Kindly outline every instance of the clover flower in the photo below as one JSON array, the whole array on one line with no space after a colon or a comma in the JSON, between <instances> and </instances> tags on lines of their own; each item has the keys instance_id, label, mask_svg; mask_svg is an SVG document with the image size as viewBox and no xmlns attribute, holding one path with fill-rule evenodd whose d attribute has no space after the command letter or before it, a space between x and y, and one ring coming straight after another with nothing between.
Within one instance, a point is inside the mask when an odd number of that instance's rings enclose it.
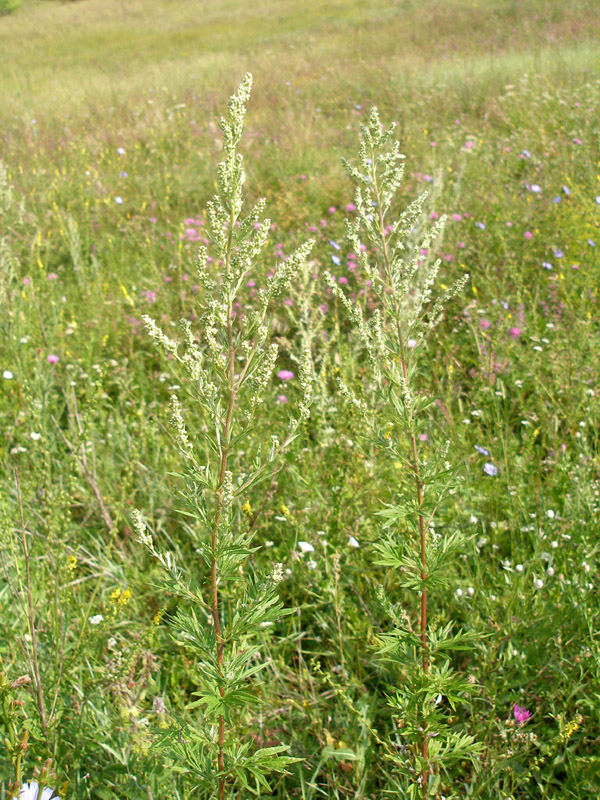
<instances>
[{"instance_id":1,"label":"clover flower","mask_svg":"<svg viewBox=\"0 0 600 800\"><path fill-rule=\"evenodd\" d=\"M522 707L517 704L515 704L513 711L514 717L518 724L523 724L532 716L530 711Z\"/></svg>"}]
</instances>

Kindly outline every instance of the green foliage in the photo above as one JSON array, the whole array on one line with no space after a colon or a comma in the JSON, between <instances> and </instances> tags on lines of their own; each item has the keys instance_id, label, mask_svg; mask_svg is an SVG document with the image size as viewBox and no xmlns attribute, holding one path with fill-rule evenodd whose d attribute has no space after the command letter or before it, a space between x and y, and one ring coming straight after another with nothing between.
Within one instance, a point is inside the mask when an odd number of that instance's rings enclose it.
<instances>
[{"instance_id":1,"label":"green foliage","mask_svg":"<svg viewBox=\"0 0 600 800\"><path fill-rule=\"evenodd\" d=\"M0 16L7 15L15 11L20 8L22 4L21 0L0 0Z\"/></svg>"},{"instance_id":2,"label":"green foliage","mask_svg":"<svg viewBox=\"0 0 600 800\"><path fill-rule=\"evenodd\" d=\"M599 259L598 3L555 0L399 3L386 0L289 3L214 4L199 17L196 0L91 0L85 3L30 3L0 21L0 109L3 165L0 180L0 798L11 798L14 782L36 779L72 800L181 799L220 794L309 800L421 795L424 772L430 797L529 800L587 799L599 795L598 528L598 277ZM257 78L240 142L241 116L215 125L225 86L234 86L250 65ZM235 385L252 354L234 405L229 440L222 427L230 396L228 321L236 351ZM361 122L363 155L352 161L362 194L354 199L338 157L352 153ZM216 564L222 662L213 617L212 564ZM398 124L385 143L369 108ZM458 296L435 305L467 271L471 277ZM420 601L426 590L428 614L423 647ZM240 116L245 97L237 95L230 112ZM262 194L274 221L265 225ZM227 474L219 473L227 440ZM418 497L415 462L424 492Z\"/></svg>"}]
</instances>

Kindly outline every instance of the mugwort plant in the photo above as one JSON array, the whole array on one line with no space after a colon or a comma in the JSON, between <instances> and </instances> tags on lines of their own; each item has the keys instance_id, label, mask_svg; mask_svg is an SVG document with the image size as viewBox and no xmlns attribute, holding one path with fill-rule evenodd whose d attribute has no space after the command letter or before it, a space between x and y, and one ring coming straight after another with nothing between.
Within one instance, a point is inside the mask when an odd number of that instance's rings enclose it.
<instances>
[{"instance_id":1,"label":"mugwort plant","mask_svg":"<svg viewBox=\"0 0 600 800\"><path fill-rule=\"evenodd\" d=\"M228 116L221 121L225 159L218 166L218 192L207 207L211 260L204 244L197 253L197 273L204 290L198 331L188 319L181 320L183 345L169 338L148 315L144 318L150 336L183 368L189 400L197 404L203 420L202 438L188 434L178 396L171 396L172 427L184 461L182 506L199 560L184 571L153 539L139 510L133 517L138 538L165 569L165 588L180 600L171 620L173 635L194 654L195 699L187 708L201 711L193 723L184 718L162 745L179 773L188 778L197 797L225 799L244 791L269 791L268 774L282 772L295 760L286 755L287 746L254 747L244 735L243 721L249 711L257 712L258 700L252 684L266 665L255 637L263 628L290 612L279 601L277 585L284 578L281 564L274 564L268 574L257 575L247 564L254 551L253 531L242 513L243 500L250 488L272 477L280 467L280 456L296 437L308 416L312 397L312 369L309 340L303 335L303 353L298 376L304 395L283 436L273 432L262 406L277 364L278 346L272 339L269 316L270 304L296 280L314 243L309 241L299 247L267 280L255 306L241 313L238 300L250 273L267 242L271 220L261 219L266 204L261 200L243 217L244 159L237 151L252 83L249 73L228 103Z\"/></svg>"},{"instance_id":2,"label":"mugwort plant","mask_svg":"<svg viewBox=\"0 0 600 800\"><path fill-rule=\"evenodd\" d=\"M393 762L401 797L437 797L444 770L455 762L475 757L482 749L472 736L453 727L452 712L472 686L452 668L452 653L472 647L475 639L470 632L455 630L451 621L443 623L441 613L431 613L432 593L447 586L447 566L453 555L464 546L465 537L459 530L436 531L436 520L447 497L455 492L459 484L447 457L449 442L437 448L437 455L423 457L418 445L430 419L434 400L419 388L419 357L426 350L427 337L441 321L446 303L459 294L470 276L465 275L434 300L434 286L441 263L427 256L443 231L444 217L421 236L420 223L426 194L415 200L394 222L389 221L395 196L402 180L404 156L399 153L399 142L393 140L394 124L384 130L375 108L362 130L357 163L343 162L355 186L356 221L346 221L346 237L376 297L376 306L372 312L350 299L332 275L327 275L328 286L344 306L370 363L370 378L364 379L363 397L340 379L339 388L342 395L359 409L366 424L367 437L386 460L401 464L391 502L379 513L383 520L381 539L375 544L378 564L392 570L392 585L415 596L412 611L406 611L406 603L394 603L382 587L378 596L391 625L378 637L378 656L393 667L397 679L387 695L401 743L398 749L390 743L385 756Z\"/></svg>"}]
</instances>

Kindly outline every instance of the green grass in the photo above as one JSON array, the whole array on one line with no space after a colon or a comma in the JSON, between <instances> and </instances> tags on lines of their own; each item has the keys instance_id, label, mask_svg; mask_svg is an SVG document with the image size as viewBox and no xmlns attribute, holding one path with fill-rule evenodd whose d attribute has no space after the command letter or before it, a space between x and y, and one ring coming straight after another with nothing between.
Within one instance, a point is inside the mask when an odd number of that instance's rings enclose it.
<instances>
[{"instance_id":1,"label":"green grass","mask_svg":"<svg viewBox=\"0 0 600 800\"><path fill-rule=\"evenodd\" d=\"M402 203L428 188L427 214L450 214L442 244L444 285L468 270L472 279L425 350L418 379L437 398L424 451L451 440L449 458L463 480L437 522L473 533L470 547L448 566L450 588L432 602L433 619L454 621L486 637L453 665L477 683L471 706L456 711L456 724L486 745L478 765L460 764L443 780L446 798L585 800L599 793L598 526L600 487L598 440L600 191L600 7L596 2L411 0L267 1L97 0L63 3L38 0L0 18L0 151L17 202L0 216L0 373L1 430L0 673L12 681L29 671L15 471L20 474L27 530L31 533L35 597L48 706L55 700L61 717L53 740L45 742L33 692L0 689L0 730L13 743L0 757L0 799L12 770L9 754L25 728L30 731L25 778L49 756L66 798L192 798L190 789L149 746L191 699L196 671L185 652L152 617L175 604L155 587L159 570L147 561L131 530L131 510L142 507L161 541L184 565L197 563L194 548L176 509L179 462L168 424L169 387L183 380L150 344L139 318L149 312L167 328L195 311L195 244L185 232L213 195L221 144L218 120L227 99L248 69L256 81L242 146L248 166L248 197L264 196L274 224L265 272L315 228L314 274L333 268L358 292L360 281L347 267L342 220L353 197L339 159L356 151L358 127L374 104L385 121L396 121L407 164ZM276 485L254 488L247 499L257 518L258 565L281 561L291 572L280 590L285 603L300 608L262 642L270 677L255 688L265 699L265 717L246 719L242 737L287 742L300 762L275 786L273 797L384 798L401 792L368 729L400 738L402 721L392 719L384 698L403 678L373 656L373 642L386 623L375 593L378 585L412 614L414 601L375 563L372 544L382 536L377 511L394 497L401 467L363 444L358 419L336 396L335 376L360 384L365 378L344 315L319 277L311 285L313 307L328 304L315 357L321 374L311 424L292 450ZM281 366L297 371L296 305L279 305L276 316ZM274 399L284 390L294 401L297 389L274 382L269 415L272 425L285 427L286 409ZM315 567L295 555L299 539L315 544ZM515 702L534 712L524 727L510 720ZM191 431L203 425L191 403L185 412ZM330 239L342 244L340 268L332 264ZM482 473L488 459L501 469L495 478ZM167 715L156 714L154 698L165 698ZM350 533L362 546L348 547Z\"/></svg>"}]
</instances>

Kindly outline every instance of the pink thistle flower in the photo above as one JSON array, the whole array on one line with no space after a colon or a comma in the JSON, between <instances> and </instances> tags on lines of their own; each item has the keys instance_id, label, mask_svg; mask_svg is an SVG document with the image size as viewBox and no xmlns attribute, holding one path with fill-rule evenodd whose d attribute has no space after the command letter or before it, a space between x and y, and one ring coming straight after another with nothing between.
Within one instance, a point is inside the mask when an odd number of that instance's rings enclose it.
<instances>
[{"instance_id":1,"label":"pink thistle flower","mask_svg":"<svg viewBox=\"0 0 600 800\"><path fill-rule=\"evenodd\" d=\"M356 207L354 203L348 203L345 207L345 211L348 212L352 212L356 210Z\"/></svg>"},{"instance_id":2,"label":"pink thistle flower","mask_svg":"<svg viewBox=\"0 0 600 800\"><path fill-rule=\"evenodd\" d=\"M47 278L48 281L56 280L58 279L58 275L56 273L52 272L50 273L48 273Z\"/></svg>"},{"instance_id":3,"label":"pink thistle flower","mask_svg":"<svg viewBox=\"0 0 600 800\"><path fill-rule=\"evenodd\" d=\"M53 365L59 362L60 360L59 356L55 354L49 354L47 357L48 364L49 363Z\"/></svg>"},{"instance_id":4,"label":"pink thistle flower","mask_svg":"<svg viewBox=\"0 0 600 800\"><path fill-rule=\"evenodd\" d=\"M519 339L522 334L521 328L517 327L511 327L509 330L509 334L511 338L515 340Z\"/></svg>"},{"instance_id":5,"label":"pink thistle flower","mask_svg":"<svg viewBox=\"0 0 600 800\"><path fill-rule=\"evenodd\" d=\"M524 234L524 238L527 239L532 239L533 237L533 233L529 231L526 231Z\"/></svg>"},{"instance_id":6,"label":"pink thistle flower","mask_svg":"<svg viewBox=\"0 0 600 800\"><path fill-rule=\"evenodd\" d=\"M287 396L283 394L279 394L278 396L277 394L277 403L280 404L285 404L289 402L289 400Z\"/></svg>"},{"instance_id":7,"label":"pink thistle flower","mask_svg":"<svg viewBox=\"0 0 600 800\"><path fill-rule=\"evenodd\" d=\"M331 214L337 213L336 212L336 207L332 206L331 205L328 209L328 213Z\"/></svg>"},{"instance_id":8,"label":"pink thistle flower","mask_svg":"<svg viewBox=\"0 0 600 800\"><path fill-rule=\"evenodd\" d=\"M480 319L480 327L484 330L488 330L491 326L491 322L485 318L481 318L483 319Z\"/></svg>"},{"instance_id":9,"label":"pink thistle flower","mask_svg":"<svg viewBox=\"0 0 600 800\"><path fill-rule=\"evenodd\" d=\"M531 712L515 703L513 711L514 717L518 724L523 724L532 716Z\"/></svg>"},{"instance_id":10,"label":"pink thistle flower","mask_svg":"<svg viewBox=\"0 0 600 800\"><path fill-rule=\"evenodd\" d=\"M281 370L277 373L277 377L281 380L286 381L290 380L294 378L294 374L292 371L288 370Z\"/></svg>"}]
</instances>

